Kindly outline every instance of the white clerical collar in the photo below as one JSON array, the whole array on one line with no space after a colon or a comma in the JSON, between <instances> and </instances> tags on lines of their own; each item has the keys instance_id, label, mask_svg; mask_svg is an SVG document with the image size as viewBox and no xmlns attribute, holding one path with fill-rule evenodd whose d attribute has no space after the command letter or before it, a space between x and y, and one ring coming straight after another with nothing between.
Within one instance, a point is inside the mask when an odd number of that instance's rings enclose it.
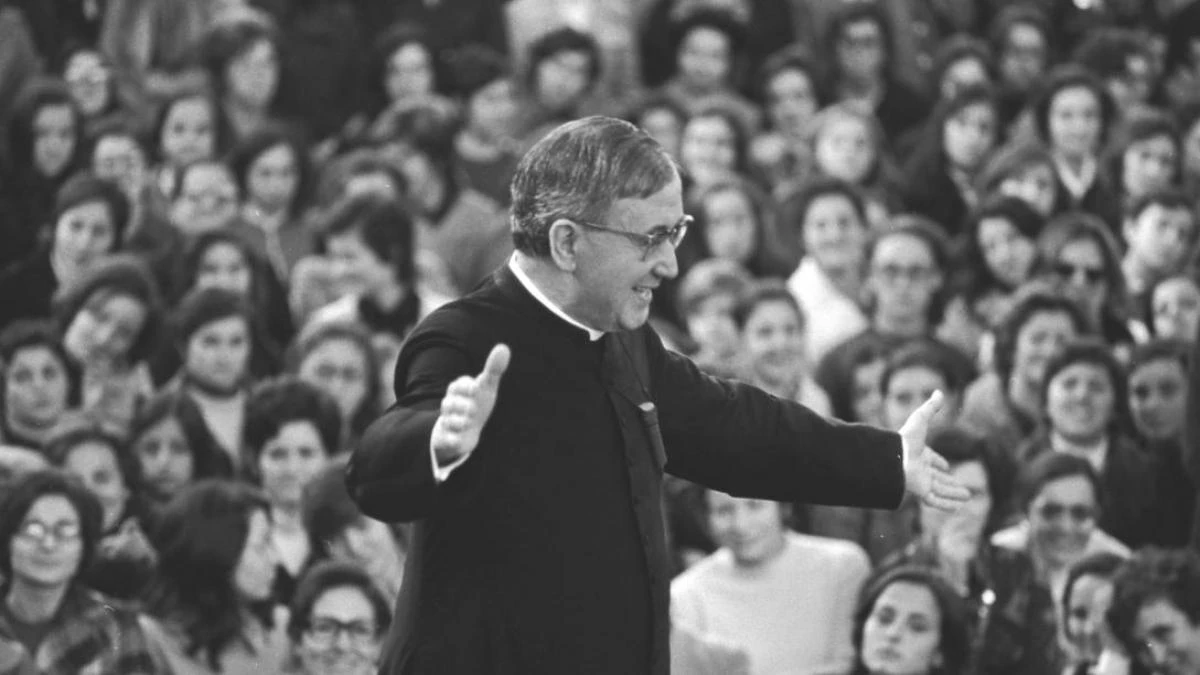
<instances>
[{"instance_id":1,"label":"white clerical collar","mask_svg":"<svg viewBox=\"0 0 1200 675\"><path fill-rule=\"evenodd\" d=\"M516 253L509 260L508 266L521 284L536 300L554 314L568 323L586 332L592 342L598 340L603 336L604 332L586 326L570 316L546 296L534 283L516 261Z\"/></svg>"}]
</instances>

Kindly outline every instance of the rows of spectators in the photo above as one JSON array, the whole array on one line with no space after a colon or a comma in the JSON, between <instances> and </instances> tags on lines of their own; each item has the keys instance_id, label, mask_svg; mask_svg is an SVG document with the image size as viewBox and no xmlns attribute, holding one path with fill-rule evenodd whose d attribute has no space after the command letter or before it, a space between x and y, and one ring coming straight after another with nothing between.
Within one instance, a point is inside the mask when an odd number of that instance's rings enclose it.
<instances>
[{"instance_id":1,"label":"rows of spectators","mask_svg":"<svg viewBox=\"0 0 1200 675\"><path fill-rule=\"evenodd\" d=\"M906 503L893 512L740 499L668 478L665 509L678 572L672 587L673 673L1200 674L1200 537L1196 403L1186 403L1200 371L1193 354L1200 325L1200 2L1185 0L510 0L0 0L0 510L0 673L373 673L402 582L408 529L362 517L342 485L344 459L368 424L394 400L392 367L406 333L427 314L482 283L511 253L508 182L523 152L553 126L589 114L618 115L642 127L677 157L694 226L678 248L680 275L657 291L651 320L667 344L718 376L738 378L842 420L897 428L935 389L947 395L930 442L973 496L953 515Z\"/></svg>"}]
</instances>

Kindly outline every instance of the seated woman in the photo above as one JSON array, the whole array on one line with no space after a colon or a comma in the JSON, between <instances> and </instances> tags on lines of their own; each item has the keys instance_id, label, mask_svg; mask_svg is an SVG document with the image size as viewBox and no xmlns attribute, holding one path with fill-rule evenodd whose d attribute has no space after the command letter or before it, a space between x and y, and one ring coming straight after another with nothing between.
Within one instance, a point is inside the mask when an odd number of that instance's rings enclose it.
<instances>
[{"instance_id":1,"label":"seated woman","mask_svg":"<svg viewBox=\"0 0 1200 675\"><path fill-rule=\"evenodd\" d=\"M1192 550L1150 548L1139 552L1118 570L1114 579L1112 603L1107 614L1108 621L1117 640L1136 663L1147 672L1195 675L1200 672L1200 557Z\"/></svg>"},{"instance_id":2,"label":"seated woman","mask_svg":"<svg viewBox=\"0 0 1200 675\"><path fill-rule=\"evenodd\" d=\"M851 623L855 599L870 566L862 549L852 543L789 532L786 523L790 508L776 502L738 498L708 489L706 496L709 528L722 548L676 577L671 586L673 619L684 629L744 649L750 657L752 672L846 672L852 664Z\"/></svg>"},{"instance_id":3,"label":"seated woman","mask_svg":"<svg viewBox=\"0 0 1200 675\"><path fill-rule=\"evenodd\" d=\"M1008 672L1035 675L1059 674L1065 658L1057 639L1055 607L1061 603L1067 572L1072 564L1087 555L1104 551L1127 557L1130 550L1096 525L1102 514L1101 503L1107 498L1097 472L1086 459L1065 453L1043 453L1021 468L1016 493L1021 522L994 535L979 565L980 579L970 598L976 609L979 652L975 656L984 672Z\"/></svg>"},{"instance_id":4,"label":"seated woman","mask_svg":"<svg viewBox=\"0 0 1200 675\"><path fill-rule=\"evenodd\" d=\"M81 573L91 565L101 534L102 513L98 501L81 483L58 470L44 469L27 474L5 486L5 499L0 509L0 596L0 641L18 642L36 669L14 671L18 673L88 673L154 675L164 672L140 624L137 613L117 601L87 589L80 581Z\"/></svg>"},{"instance_id":5,"label":"seated woman","mask_svg":"<svg viewBox=\"0 0 1200 675\"><path fill-rule=\"evenodd\" d=\"M317 564L301 579L292 603L288 625L296 667L291 671L299 675L325 675L332 672L347 675L374 675L378 668L382 642L387 633L392 618L391 605L364 570L352 563L331 561Z\"/></svg>"},{"instance_id":6,"label":"seated woman","mask_svg":"<svg viewBox=\"0 0 1200 675\"><path fill-rule=\"evenodd\" d=\"M272 543L268 502L254 488L227 480L211 479L194 484L175 497L163 511L155 532L155 543L160 554L158 572L148 595L147 606L151 619L145 623L147 632L175 675L247 675L279 672L285 663L288 645L286 634L287 611L270 602L277 558Z\"/></svg>"},{"instance_id":7,"label":"seated woman","mask_svg":"<svg viewBox=\"0 0 1200 675\"><path fill-rule=\"evenodd\" d=\"M1114 575L1125 559L1112 553L1098 553L1081 559L1071 566L1067 576L1060 608L1059 623L1071 675L1097 675L1117 672L1112 669L1121 664L1127 669L1128 661L1111 635L1105 615L1111 605Z\"/></svg>"},{"instance_id":8,"label":"seated woman","mask_svg":"<svg viewBox=\"0 0 1200 675\"><path fill-rule=\"evenodd\" d=\"M865 585L854 618L854 644L857 656L853 675L954 675L966 672L970 645L968 638L966 608L962 600L941 577L925 567L900 566L880 569Z\"/></svg>"},{"instance_id":9,"label":"seated woman","mask_svg":"<svg viewBox=\"0 0 1200 675\"><path fill-rule=\"evenodd\" d=\"M273 599L283 604L290 602L297 580L313 559L314 544L302 518L302 496L305 486L326 467L331 457L337 453L341 434L341 416L335 400L323 391L293 376L283 376L257 384L247 398L243 450L244 470L252 481L262 487L268 503L272 525L269 541L275 551L279 568L274 576Z\"/></svg>"},{"instance_id":10,"label":"seated woman","mask_svg":"<svg viewBox=\"0 0 1200 675\"><path fill-rule=\"evenodd\" d=\"M0 382L3 399L0 403L0 437L6 443L31 449L40 449L49 433L62 417L69 406L78 402L79 384L77 372L73 369L54 328L49 322L19 321L0 332L0 363L2 367Z\"/></svg>"}]
</instances>

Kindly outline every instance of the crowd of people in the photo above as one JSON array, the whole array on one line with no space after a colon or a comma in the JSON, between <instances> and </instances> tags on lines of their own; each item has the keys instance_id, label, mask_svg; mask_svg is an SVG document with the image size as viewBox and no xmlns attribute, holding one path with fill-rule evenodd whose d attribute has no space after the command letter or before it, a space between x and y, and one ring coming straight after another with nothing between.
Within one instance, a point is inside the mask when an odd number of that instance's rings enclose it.
<instances>
[{"instance_id":1,"label":"crowd of people","mask_svg":"<svg viewBox=\"0 0 1200 675\"><path fill-rule=\"evenodd\" d=\"M512 253L509 181L524 151L556 125L594 113L621 117L647 130L678 162L693 223L677 249L679 274L655 292L651 322L669 348L688 355L714 376L740 379L833 418L895 429L937 389L947 397L930 442L973 496L950 515L914 502L886 511L742 499L668 477L666 515L677 575L671 586L672 672L737 674L1200 674L1200 518L1196 517L1200 464L1196 345L1200 322L1200 1L1172 0L606 0L523 42L513 17L538 0L408 2L373 0L0 0L0 337L0 674L374 673L403 577L409 526L365 518L345 490L345 459L369 424L395 400L393 364L406 334L428 314L484 282Z\"/></svg>"}]
</instances>

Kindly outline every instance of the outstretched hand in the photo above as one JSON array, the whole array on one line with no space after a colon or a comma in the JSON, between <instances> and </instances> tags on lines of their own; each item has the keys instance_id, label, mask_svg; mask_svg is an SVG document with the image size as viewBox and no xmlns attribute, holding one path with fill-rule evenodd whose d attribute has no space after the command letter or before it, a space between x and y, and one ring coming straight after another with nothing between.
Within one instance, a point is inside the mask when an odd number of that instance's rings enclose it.
<instances>
[{"instance_id":1,"label":"outstretched hand","mask_svg":"<svg viewBox=\"0 0 1200 675\"><path fill-rule=\"evenodd\" d=\"M949 474L949 463L927 446L926 441L931 420L941 408L944 395L938 390L909 417L899 431L905 458L905 479L908 492L919 498L926 504L932 507L951 511L956 509L969 498L970 492Z\"/></svg>"},{"instance_id":2,"label":"outstretched hand","mask_svg":"<svg viewBox=\"0 0 1200 675\"><path fill-rule=\"evenodd\" d=\"M432 430L431 445L439 465L450 464L470 454L478 444L481 433L494 408L501 379L510 361L511 353L507 345L497 344L491 351L481 372L475 377L463 376L451 382L441 403L441 412Z\"/></svg>"}]
</instances>

